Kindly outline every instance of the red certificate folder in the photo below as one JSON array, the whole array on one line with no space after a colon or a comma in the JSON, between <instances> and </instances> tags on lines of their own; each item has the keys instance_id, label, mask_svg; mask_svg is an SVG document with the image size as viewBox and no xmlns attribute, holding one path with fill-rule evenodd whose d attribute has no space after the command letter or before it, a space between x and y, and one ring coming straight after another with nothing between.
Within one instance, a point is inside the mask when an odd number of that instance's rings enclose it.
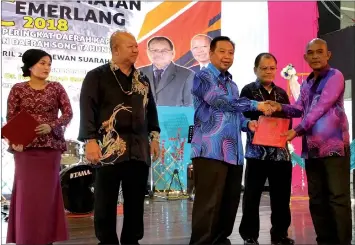
<instances>
[{"instance_id":1,"label":"red certificate folder","mask_svg":"<svg viewBox=\"0 0 355 245\"><path fill-rule=\"evenodd\" d=\"M252 143L256 145L260 145L267 146L283 148L286 147L287 137L281 135L289 130L290 119L278 118L272 117L260 116L258 122L258 126L254 135L253 141Z\"/></svg>"},{"instance_id":2,"label":"red certificate folder","mask_svg":"<svg viewBox=\"0 0 355 245\"><path fill-rule=\"evenodd\" d=\"M37 136L35 129L39 124L30 114L23 110L9 121L2 128L1 136L6 138L10 141L11 144L18 145L22 145L25 147L31 143Z\"/></svg>"}]
</instances>

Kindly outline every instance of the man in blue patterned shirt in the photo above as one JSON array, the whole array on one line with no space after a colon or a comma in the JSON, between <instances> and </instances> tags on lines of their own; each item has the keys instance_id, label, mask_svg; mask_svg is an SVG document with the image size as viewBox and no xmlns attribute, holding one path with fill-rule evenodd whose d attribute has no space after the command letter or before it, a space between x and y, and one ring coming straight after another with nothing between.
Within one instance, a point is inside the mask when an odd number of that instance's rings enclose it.
<instances>
[{"instance_id":1,"label":"man in blue patterned shirt","mask_svg":"<svg viewBox=\"0 0 355 245\"><path fill-rule=\"evenodd\" d=\"M288 229L291 222L291 214L289 205L291 193L292 165L290 153L287 148L281 148L261 146L252 144L254 133L249 131L247 134L246 157L247 161L245 175L245 188L243 198L243 214L239 230L241 236L246 244L258 244L259 230L260 226L259 213L259 206L262 193L266 180L268 178L270 194L271 218L272 227L270 231L272 244L292 244L295 242L288 237ZM242 90L240 96L259 101L272 100L284 104L290 104L288 96L285 90L277 86L273 83L277 69L277 60L271 53L261 53L255 58L254 71L258 80L245 86ZM244 112L244 116L252 120L257 120L263 113L252 111ZM284 112L274 112L271 117L287 118ZM289 128L293 128L290 123Z\"/></svg>"},{"instance_id":2,"label":"man in blue patterned shirt","mask_svg":"<svg viewBox=\"0 0 355 245\"><path fill-rule=\"evenodd\" d=\"M220 36L213 39L210 45L210 56L211 62L208 67L195 74L192 91L194 99L195 114L194 119L194 132L192 142L192 158L194 173L195 197L192 215L192 231L190 244L214 244L226 241L228 236L232 233L236 215L239 206L243 168L243 148L241 138L241 131L254 130L257 125L257 121L250 121L244 118L241 112L261 110L266 114L271 114L271 106L264 103L250 100L246 98L239 98L238 86L232 81L231 75L228 71L233 62L234 56L234 43L227 37Z\"/></svg>"}]
</instances>

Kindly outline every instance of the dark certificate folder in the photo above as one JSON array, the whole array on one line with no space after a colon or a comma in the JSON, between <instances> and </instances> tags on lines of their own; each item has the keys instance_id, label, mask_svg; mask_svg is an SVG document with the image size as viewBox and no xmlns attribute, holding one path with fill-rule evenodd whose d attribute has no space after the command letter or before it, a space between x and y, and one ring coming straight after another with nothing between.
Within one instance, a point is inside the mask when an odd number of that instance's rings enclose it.
<instances>
[{"instance_id":1,"label":"dark certificate folder","mask_svg":"<svg viewBox=\"0 0 355 245\"><path fill-rule=\"evenodd\" d=\"M11 144L18 145L22 145L25 147L31 143L33 142L33 141L37 136L35 129L39 124L30 114L23 110L22 111L9 121L8 120L7 124L2 127L2 131L1 134L2 138L7 138L10 142Z\"/></svg>"},{"instance_id":2,"label":"dark certificate folder","mask_svg":"<svg viewBox=\"0 0 355 245\"><path fill-rule=\"evenodd\" d=\"M289 130L290 119L278 118L272 117L260 116L258 122L258 126L254 135L253 141L252 143L256 145L260 145L267 146L283 148L286 147L287 137L281 135Z\"/></svg>"}]
</instances>

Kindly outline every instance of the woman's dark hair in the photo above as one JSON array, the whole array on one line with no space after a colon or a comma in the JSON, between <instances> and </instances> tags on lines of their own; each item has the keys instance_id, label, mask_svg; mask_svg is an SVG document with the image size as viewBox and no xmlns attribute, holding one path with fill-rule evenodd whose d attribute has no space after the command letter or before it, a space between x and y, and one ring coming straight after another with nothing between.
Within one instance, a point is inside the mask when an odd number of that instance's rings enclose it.
<instances>
[{"instance_id":1,"label":"woman's dark hair","mask_svg":"<svg viewBox=\"0 0 355 245\"><path fill-rule=\"evenodd\" d=\"M42 58L46 56L48 56L52 62L52 58L51 55L44 51L39 49L29 49L24 53L22 57L22 61L24 64L23 68L22 66L21 68L23 72L23 76L25 77L29 77L31 75L30 68L38 62Z\"/></svg>"}]
</instances>

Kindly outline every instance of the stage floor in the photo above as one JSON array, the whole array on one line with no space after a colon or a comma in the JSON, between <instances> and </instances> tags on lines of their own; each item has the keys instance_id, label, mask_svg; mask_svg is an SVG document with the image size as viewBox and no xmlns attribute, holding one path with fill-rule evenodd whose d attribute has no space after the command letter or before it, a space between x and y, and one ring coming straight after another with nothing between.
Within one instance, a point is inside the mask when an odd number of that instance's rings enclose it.
<instances>
[{"instance_id":1,"label":"stage floor","mask_svg":"<svg viewBox=\"0 0 355 245\"><path fill-rule=\"evenodd\" d=\"M142 244L188 244L191 230L191 215L193 203L187 200L174 200L168 201L156 198L154 199L146 199L145 212L145 237L139 242ZM295 239L296 244L315 244L315 235L308 208L308 201L304 198L298 198L291 201L292 219L291 226L289 230L289 234L291 238ZM54 244L98 244L94 232L92 216L83 218L68 218L70 230L70 240L65 242L59 242ZM260 206L260 214L261 228L259 242L261 244L270 244L270 237L269 233L270 227L270 213L269 198L267 194L264 194ZM236 220L233 233L230 237L231 244L244 244L238 232L242 211L240 207ZM5 244L7 226L6 222L2 221L2 244ZM117 218L117 232L120 234L122 222L122 214ZM353 204L353 221L354 219L354 206ZM353 235L355 231L353 227Z\"/></svg>"}]
</instances>

